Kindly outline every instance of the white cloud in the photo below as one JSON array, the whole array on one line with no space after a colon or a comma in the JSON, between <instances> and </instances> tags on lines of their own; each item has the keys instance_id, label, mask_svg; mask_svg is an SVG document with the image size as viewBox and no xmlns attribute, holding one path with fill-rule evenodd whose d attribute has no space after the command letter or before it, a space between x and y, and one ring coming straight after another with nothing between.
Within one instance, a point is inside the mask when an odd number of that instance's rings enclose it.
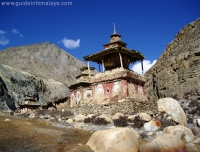
<instances>
[{"instance_id":1,"label":"white cloud","mask_svg":"<svg viewBox=\"0 0 200 152\"><path fill-rule=\"evenodd\" d=\"M0 37L0 45L7 45L9 43L9 39L5 38L7 37L1 36Z\"/></svg>"},{"instance_id":2,"label":"white cloud","mask_svg":"<svg viewBox=\"0 0 200 152\"><path fill-rule=\"evenodd\" d=\"M0 31L0 35L2 35L6 33L5 31L1 30Z\"/></svg>"},{"instance_id":3,"label":"white cloud","mask_svg":"<svg viewBox=\"0 0 200 152\"><path fill-rule=\"evenodd\" d=\"M12 33L17 35L21 37L23 37L23 36L18 30L13 28L12 31Z\"/></svg>"},{"instance_id":4,"label":"white cloud","mask_svg":"<svg viewBox=\"0 0 200 152\"><path fill-rule=\"evenodd\" d=\"M143 60L143 67L144 73L149 69L155 64L157 60L154 60L151 64L151 61L147 60ZM142 72L141 63L139 62L137 63L134 65L133 64L132 70L138 73L138 74L142 75Z\"/></svg>"},{"instance_id":5,"label":"white cloud","mask_svg":"<svg viewBox=\"0 0 200 152\"><path fill-rule=\"evenodd\" d=\"M62 41L58 43L62 43L65 47L70 49L74 49L80 46L80 39L75 40L77 41L71 39L67 39L66 37L62 40L60 40Z\"/></svg>"}]
</instances>

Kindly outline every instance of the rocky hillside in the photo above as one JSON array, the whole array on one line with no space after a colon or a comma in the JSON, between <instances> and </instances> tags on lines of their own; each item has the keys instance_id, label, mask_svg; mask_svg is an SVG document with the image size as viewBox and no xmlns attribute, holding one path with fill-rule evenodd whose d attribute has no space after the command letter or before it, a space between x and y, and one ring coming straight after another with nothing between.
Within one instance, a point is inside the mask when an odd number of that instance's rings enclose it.
<instances>
[{"instance_id":1,"label":"rocky hillside","mask_svg":"<svg viewBox=\"0 0 200 152\"><path fill-rule=\"evenodd\" d=\"M45 43L29 45L25 46L18 47L14 47L10 48L0 51L0 62L1 64L5 64L10 66L27 72L36 76L38 76L47 79L53 79L68 85L68 86L75 82L75 76L76 76L81 73L80 72L80 68L84 66L85 64L76 58L72 56L63 50L59 48L55 45L48 42L45 42Z\"/></svg>"},{"instance_id":2,"label":"rocky hillside","mask_svg":"<svg viewBox=\"0 0 200 152\"><path fill-rule=\"evenodd\" d=\"M197 95L198 89L200 89L200 19L199 19L187 25L182 29L177 34L172 42L168 44L165 50L159 58L154 66L146 72L145 76L147 81L146 84L146 88L148 99L152 101L155 101L160 98L167 97L185 98L188 94L193 94L193 96Z\"/></svg>"},{"instance_id":3,"label":"rocky hillside","mask_svg":"<svg viewBox=\"0 0 200 152\"><path fill-rule=\"evenodd\" d=\"M23 104L26 96L35 96L37 99L37 103L42 104L49 102L52 98L57 97L63 97L69 95L69 91L68 86L75 82L75 78L80 72L81 67L85 66L85 64L56 46L47 42L40 44L35 44L26 46L9 48L4 50L0 51L0 110L5 109L10 109L14 110L19 104Z\"/></svg>"}]
</instances>

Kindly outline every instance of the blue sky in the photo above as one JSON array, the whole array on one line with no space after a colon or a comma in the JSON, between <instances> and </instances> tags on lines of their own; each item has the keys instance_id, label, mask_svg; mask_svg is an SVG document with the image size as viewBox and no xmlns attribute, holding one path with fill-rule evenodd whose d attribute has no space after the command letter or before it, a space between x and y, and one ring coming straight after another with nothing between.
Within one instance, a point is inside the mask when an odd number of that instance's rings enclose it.
<instances>
[{"instance_id":1,"label":"blue sky","mask_svg":"<svg viewBox=\"0 0 200 152\"><path fill-rule=\"evenodd\" d=\"M5 1L10 2L9 0L1 0L0 5L0 50L10 47L26 45L36 43L41 43L47 41L54 44L81 60L83 60L82 57L103 50L103 46L102 45L110 41L110 36L113 32L113 22L116 25L117 33L122 35L121 39L128 44L126 48L138 50L143 53L147 62L146 67L150 65L155 59L156 61L165 49L168 43L172 41L179 30L187 24L200 18L200 0L63 0L59 1L53 0L34 0L12 1L14 5L3 5ZM91 63L91 65L96 67L96 64ZM16 6L17 3L20 6Z\"/></svg>"}]
</instances>

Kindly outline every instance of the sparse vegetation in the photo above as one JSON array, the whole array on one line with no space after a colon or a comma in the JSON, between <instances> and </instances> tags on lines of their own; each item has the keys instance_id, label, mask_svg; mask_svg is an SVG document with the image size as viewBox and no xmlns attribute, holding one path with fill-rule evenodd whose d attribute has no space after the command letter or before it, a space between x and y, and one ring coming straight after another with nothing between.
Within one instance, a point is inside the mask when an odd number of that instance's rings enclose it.
<instances>
[{"instance_id":1,"label":"sparse vegetation","mask_svg":"<svg viewBox=\"0 0 200 152\"><path fill-rule=\"evenodd\" d=\"M97 116L91 116L93 117L89 117L84 119L84 123L93 123L93 122L96 117Z\"/></svg>"},{"instance_id":2,"label":"sparse vegetation","mask_svg":"<svg viewBox=\"0 0 200 152\"><path fill-rule=\"evenodd\" d=\"M158 120L161 122L161 127L158 129L162 131L163 129L169 126L173 126L177 125L173 122L168 120L162 119Z\"/></svg>"},{"instance_id":3,"label":"sparse vegetation","mask_svg":"<svg viewBox=\"0 0 200 152\"><path fill-rule=\"evenodd\" d=\"M191 128L192 133L193 133L195 136L199 134L199 131L195 128Z\"/></svg>"},{"instance_id":4,"label":"sparse vegetation","mask_svg":"<svg viewBox=\"0 0 200 152\"><path fill-rule=\"evenodd\" d=\"M64 111L64 112L56 110L50 110L44 109L42 110L37 110L37 112L35 116L37 118L41 115L45 116L46 115L50 115L51 117L55 117L59 116L62 117L66 117L73 116L73 113L70 111Z\"/></svg>"},{"instance_id":5,"label":"sparse vegetation","mask_svg":"<svg viewBox=\"0 0 200 152\"><path fill-rule=\"evenodd\" d=\"M139 116L136 116L134 120L132 122L135 124L131 125L133 128L139 128L143 127L143 126L146 121L142 120L141 120Z\"/></svg>"},{"instance_id":6,"label":"sparse vegetation","mask_svg":"<svg viewBox=\"0 0 200 152\"><path fill-rule=\"evenodd\" d=\"M139 134L141 138L147 138L148 137L146 133L147 132L142 131L144 132L142 132Z\"/></svg>"},{"instance_id":7,"label":"sparse vegetation","mask_svg":"<svg viewBox=\"0 0 200 152\"><path fill-rule=\"evenodd\" d=\"M114 120L114 125L117 127L124 127L128 126L128 120L126 116L120 116L119 119Z\"/></svg>"},{"instance_id":8,"label":"sparse vegetation","mask_svg":"<svg viewBox=\"0 0 200 152\"><path fill-rule=\"evenodd\" d=\"M104 118L100 118L98 117L94 119L93 119L92 123L96 125L107 125L108 123Z\"/></svg>"}]
</instances>

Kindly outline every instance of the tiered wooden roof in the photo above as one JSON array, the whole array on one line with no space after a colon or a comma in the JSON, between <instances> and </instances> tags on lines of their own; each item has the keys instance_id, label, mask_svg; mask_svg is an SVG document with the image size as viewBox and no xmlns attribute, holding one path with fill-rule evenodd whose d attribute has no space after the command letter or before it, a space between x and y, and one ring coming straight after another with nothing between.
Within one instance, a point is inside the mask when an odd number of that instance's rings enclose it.
<instances>
[{"instance_id":1,"label":"tiered wooden roof","mask_svg":"<svg viewBox=\"0 0 200 152\"><path fill-rule=\"evenodd\" d=\"M104 50L101 51L84 57L83 56L84 60L89 61L98 62L96 63L100 64L102 63L102 59L106 56L111 55L115 53L121 53L123 56L123 54L128 55L132 63L133 62L134 62L142 60L145 58L143 54L138 51L134 50L131 50L124 47L115 47L111 48Z\"/></svg>"}]
</instances>

